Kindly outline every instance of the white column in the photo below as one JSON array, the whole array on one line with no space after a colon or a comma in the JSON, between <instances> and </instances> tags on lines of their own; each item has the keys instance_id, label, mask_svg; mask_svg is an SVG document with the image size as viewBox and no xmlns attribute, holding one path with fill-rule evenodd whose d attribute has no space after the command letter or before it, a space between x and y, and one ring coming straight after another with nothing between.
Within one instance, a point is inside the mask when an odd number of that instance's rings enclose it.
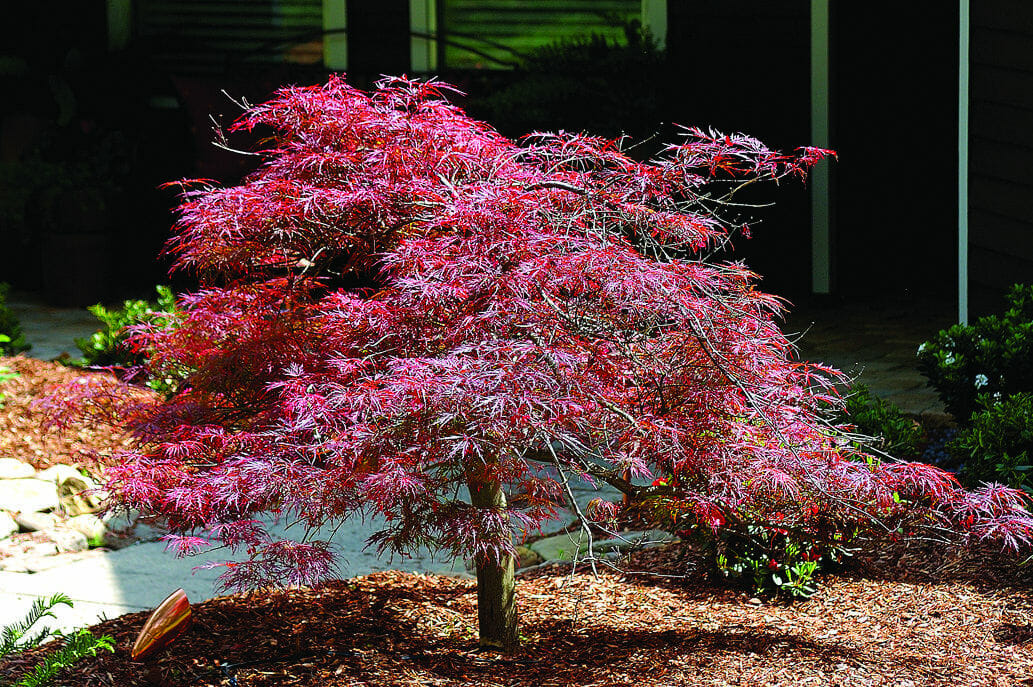
<instances>
[{"instance_id":1,"label":"white column","mask_svg":"<svg viewBox=\"0 0 1033 687\"><path fill-rule=\"evenodd\" d=\"M968 291L969 287L968 260L969 242L968 207L969 153L969 96L970 0L959 0L959 38L958 123L958 319L960 323L968 323Z\"/></svg>"},{"instance_id":2,"label":"white column","mask_svg":"<svg viewBox=\"0 0 1033 687\"><path fill-rule=\"evenodd\" d=\"M810 19L811 27L811 145L828 149L830 144L829 97L829 68L830 0L811 0ZM812 209L812 293L831 294L832 251L831 246L830 186L830 162L826 160L815 166L810 177Z\"/></svg>"},{"instance_id":3,"label":"white column","mask_svg":"<svg viewBox=\"0 0 1033 687\"><path fill-rule=\"evenodd\" d=\"M662 49L666 46L667 30L667 5L669 1L681 1L679 0L642 0L641 4L642 24L643 28L647 30L656 42L657 47Z\"/></svg>"},{"instance_id":4,"label":"white column","mask_svg":"<svg viewBox=\"0 0 1033 687\"><path fill-rule=\"evenodd\" d=\"M346 28L346 0L323 0L323 58L325 67L330 70L343 71L347 69L347 34L342 30Z\"/></svg>"},{"instance_id":5,"label":"white column","mask_svg":"<svg viewBox=\"0 0 1033 687\"><path fill-rule=\"evenodd\" d=\"M434 72L437 68L437 42L423 36L427 34L437 35L435 0L410 0L410 27L413 34L411 38L411 56L410 69L416 73Z\"/></svg>"}]
</instances>

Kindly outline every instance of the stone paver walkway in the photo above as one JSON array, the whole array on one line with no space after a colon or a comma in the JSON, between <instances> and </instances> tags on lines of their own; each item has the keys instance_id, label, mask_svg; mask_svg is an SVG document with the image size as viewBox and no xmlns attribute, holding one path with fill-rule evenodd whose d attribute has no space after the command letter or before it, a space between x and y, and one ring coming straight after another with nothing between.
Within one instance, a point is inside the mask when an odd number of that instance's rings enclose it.
<instances>
[{"instance_id":1,"label":"stone paver walkway","mask_svg":"<svg viewBox=\"0 0 1033 687\"><path fill-rule=\"evenodd\" d=\"M926 385L926 379L917 370L917 350L920 344L932 338L938 331L956 323L954 305L947 301L932 301L804 304L791 310L784 331L802 333L799 346L802 359L829 364L868 386L874 394L895 404L908 414L916 417L941 418L944 414L943 406L934 390Z\"/></svg>"}]
</instances>

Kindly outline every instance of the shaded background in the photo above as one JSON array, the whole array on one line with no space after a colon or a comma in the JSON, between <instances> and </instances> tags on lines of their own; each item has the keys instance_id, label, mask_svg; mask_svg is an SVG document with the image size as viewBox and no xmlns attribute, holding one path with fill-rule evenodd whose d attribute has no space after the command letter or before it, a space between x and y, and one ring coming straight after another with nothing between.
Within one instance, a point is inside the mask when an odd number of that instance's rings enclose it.
<instances>
[{"instance_id":1,"label":"shaded background","mask_svg":"<svg viewBox=\"0 0 1033 687\"><path fill-rule=\"evenodd\" d=\"M414 41L434 33L433 72L469 93L459 103L509 135L556 128L670 141L675 123L746 132L781 150L809 144L809 0L683 0L667 2L666 50L658 50L641 34L642 4L639 0L443 0L433 2L349 0L345 6L319 0L59 0L13 6L0 32L0 245L0 279L66 306L149 293L154 282L167 281L167 264L155 258L169 231L176 196L160 184L183 177L206 177L233 184L247 171L248 159L211 146L213 121L229 123L239 110L221 91L258 103L280 84L317 84L326 78L324 43L346 34L349 81L366 86L381 74L414 73ZM833 167L834 299L956 299L957 8L934 0L877 1L832 3L832 144L840 155ZM790 184L755 197L778 205L758 213L752 241L739 240L731 257L744 260L763 276L763 288L799 300L810 296L810 192L801 184ZM989 301L1033 261L1025 207L1016 207L1017 220L996 218L1019 248L997 245L973 280ZM1010 0L990 0L977 11L974 55L998 54L978 46L1001 44L992 29L995 15L1029 16L1029 35L1033 37L1033 11ZM413 12L415 7L430 8L430 28L413 31ZM347 32L335 31L323 15L334 10L346 19ZM1029 120L1030 111L1014 105L1008 113L1014 126ZM996 59L1009 63L1021 44ZM1000 275L1002 259L1019 260Z\"/></svg>"}]
</instances>

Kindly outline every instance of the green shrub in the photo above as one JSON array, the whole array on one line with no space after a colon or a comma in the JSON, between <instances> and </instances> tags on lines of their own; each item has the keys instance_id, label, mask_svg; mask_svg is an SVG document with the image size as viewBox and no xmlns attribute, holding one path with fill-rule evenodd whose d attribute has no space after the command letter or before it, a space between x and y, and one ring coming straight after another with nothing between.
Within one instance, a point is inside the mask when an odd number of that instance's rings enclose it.
<instances>
[{"instance_id":1,"label":"green shrub","mask_svg":"<svg viewBox=\"0 0 1033 687\"><path fill-rule=\"evenodd\" d=\"M956 325L940 332L932 341L922 344L918 351L919 369L928 379L928 384L936 389L946 409L960 422L964 423L979 407L977 400L981 394L1006 396L1017 393L1033 391L1033 285L1014 285L1007 296L1008 309L1002 314L982 317L973 325Z\"/></svg>"},{"instance_id":2,"label":"green shrub","mask_svg":"<svg viewBox=\"0 0 1033 687\"><path fill-rule=\"evenodd\" d=\"M36 599L25 618L11 625L5 626L0 634L0 659L12 654L17 654L37 646L52 636L64 642L59 649L44 656L40 662L14 683L10 683L11 687L41 687L50 683L59 672L87 656L96 656L99 650L113 651L114 639L109 636L96 637L87 629L79 629L67 634L45 628L33 630L38 622L46 617L54 617L53 608L58 605L72 606L71 598L59 593L49 598Z\"/></svg>"},{"instance_id":3,"label":"green shrub","mask_svg":"<svg viewBox=\"0 0 1033 687\"><path fill-rule=\"evenodd\" d=\"M744 587L759 596L780 596L790 598L808 598L818 591L816 575L841 562L847 551L841 546L831 546L801 537L787 530L750 524L744 532L721 531L709 546L713 552L713 564L718 575ZM713 537L712 532L706 532L707 537Z\"/></svg>"},{"instance_id":4,"label":"green shrub","mask_svg":"<svg viewBox=\"0 0 1033 687\"><path fill-rule=\"evenodd\" d=\"M960 429L947 448L953 458L962 464L958 477L969 487L985 482L999 482L1033 493L1033 393L1020 393L998 399L988 395L980 396L981 409L972 415L969 423Z\"/></svg>"},{"instance_id":5,"label":"green shrub","mask_svg":"<svg viewBox=\"0 0 1033 687\"><path fill-rule=\"evenodd\" d=\"M810 598L818 589L816 575L838 565L850 552L844 547L856 536L854 531L821 515L816 510L811 512L812 522L806 525L787 523L785 513L775 512L767 523L747 514L733 523L721 522L717 528L698 522L698 513L682 504L659 498L650 498L640 505L639 516L645 518L653 526L675 534L701 552L710 568L709 573L760 596L778 596L790 599ZM669 479L663 477L653 482L653 487L669 485Z\"/></svg>"},{"instance_id":6,"label":"green shrub","mask_svg":"<svg viewBox=\"0 0 1033 687\"><path fill-rule=\"evenodd\" d=\"M133 352L126 344L127 328L138 324L155 323L161 326L174 326L178 313L175 302L175 297L170 287L158 285L156 289L157 295L156 303L143 300L125 300L121 308L108 308L99 303L87 309L102 323L103 327L89 337L75 339L76 345L84 356L73 364L79 366L90 366L135 368L146 363L146 355L140 352ZM147 386L162 393L169 393L177 387L183 375L168 373L153 376L146 381Z\"/></svg>"},{"instance_id":7,"label":"green shrub","mask_svg":"<svg viewBox=\"0 0 1033 687\"><path fill-rule=\"evenodd\" d=\"M0 283L0 338L0 355L11 356L28 350L32 347L26 342L18 319L6 304L9 287L8 283Z\"/></svg>"},{"instance_id":8,"label":"green shrub","mask_svg":"<svg viewBox=\"0 0 1033 687\"><path fill-rule=\"evenodd\" d=\"M856 427L858 433L872 437L876 440L866 446L903 460L917 460L921 454L922 430L915 421L904 415L900 409L891 403L872 394L866 385L860 384L853 387L846 399L845 414L836 418L836 424L850 424Z\"/></svg>"},{"instance_id":9,"label":"green shrub","mask_svg":"<svg viewBox=\"0 0 1033 687\"><path fill-rule=\"evenodd\" d=\"M14 372L9 368L5 366L0 366L0 385L7 381L15 378L19 376L18 373ZM5 405L5 396L0 390L0 409ZM10 338L5 335L0 335L0 345Z\"/></svg>"}]
</instances>

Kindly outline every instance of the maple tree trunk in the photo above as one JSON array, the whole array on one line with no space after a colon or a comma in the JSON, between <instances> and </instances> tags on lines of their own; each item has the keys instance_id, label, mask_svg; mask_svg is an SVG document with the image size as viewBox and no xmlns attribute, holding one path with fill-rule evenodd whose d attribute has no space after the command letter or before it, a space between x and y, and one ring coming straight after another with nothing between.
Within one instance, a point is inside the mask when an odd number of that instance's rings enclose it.
<instances>
[{"instance_id":1,"label":"maple tree trunk","mask_svg":"<svg viewBox=\"0 0 1033 687\"><path fill-rule=\"evenodd\" d=\"M483 647L509 650L518 646L515 596L514 557L507 555L499 561L483 556L478 557L476 565L478 600L479 644ZM505 495L500 484L491 482L482 482L471 479L469 483L472 505L479 508L504 509L507 505Z\"/></svg>"}]
</instances>

